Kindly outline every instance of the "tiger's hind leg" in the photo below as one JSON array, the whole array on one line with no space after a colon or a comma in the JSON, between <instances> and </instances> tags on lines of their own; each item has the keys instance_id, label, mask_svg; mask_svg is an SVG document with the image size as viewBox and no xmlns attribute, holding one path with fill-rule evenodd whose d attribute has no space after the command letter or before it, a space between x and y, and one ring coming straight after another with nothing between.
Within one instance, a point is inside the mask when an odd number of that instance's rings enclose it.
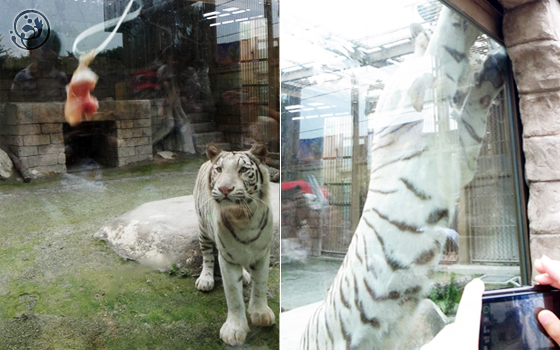
<instances>
[{"instance_id":1,"label":"tiger's hind leg","mask_svg":"<svg viewBox=\"0 0 560 350\"><path fill-rule=\"evenodd\" d=\"M214 287L214 244L212 240L208 238L205 230L201 226L200 231L199 241L203 257L203 266L202 271L199 277L196 281L195 285L198 290L203 291L211 291Z\"/></svg>"},{"instance_id":2,"label":"tiger's hind leg","mask_svg":"<svg viewBox=\"0 0 560 350\"><path fill-rule=\"evenodd\" d=\"M250 315L252 324L259 326L272 326L275 322L275 316L273 312L267 304L267 290L269 258L268 252L261 260L256 262L250 266L250 271L253 282L248 310Z\"/></svg>"}]
</instances>

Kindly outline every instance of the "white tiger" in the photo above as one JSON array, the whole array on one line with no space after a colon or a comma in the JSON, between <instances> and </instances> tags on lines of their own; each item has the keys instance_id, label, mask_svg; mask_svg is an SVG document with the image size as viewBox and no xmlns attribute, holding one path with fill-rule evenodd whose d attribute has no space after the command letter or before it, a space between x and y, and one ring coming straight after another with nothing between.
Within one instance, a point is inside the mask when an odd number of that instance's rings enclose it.
<instances>
[{"instance_id":1,"label":"white tiger","mask_svg":"<svg viewBox=\"0 0 560 350\"><path fill-rule=\"evenodd\" d=\"M269 266L269 255L272 235L273 217L269 196L269 174L264 162L268 152L264 145L256 144L247 152L224 152L217 145L209 144L206 151L209 161L203 164L198 174L194 190L195 207L199 218L200 241L203 257L203 266L201 274L196 283L196 288L202 291L208 291L214 288L214 244L217 248L219 262L228 308L228 316L220 331L221 340L230 345L239 345L243 343L249 331L242 291L243 287L242 281L252 278L252 290L248 309L252 324L259 326L269 326L275 324L275 315L267 304L267 286ZM250 276L243 267L249 270Z\"/></svg>"},{"instance_id":2,"label":"white tiger","mask_svg":"<svg viewBox=\"0 0 560 350\"><path fill-rule=\"evenodd\" d=\"M400 347L400 339L419 302L429 291L434 266L438 263L446 237L440 228L448 226L453 215L461 188L472 180L480 147L485 134L488 109L503 85L506 60L503 53L491 55L486 59L474 85L460 108L450 107L459 128L453 132L458 140L453 144L452 132L423 132L423 120L420 112L424 106L425 90L437 85L445 95L440 103L450 106L458 85L468 67L468 52L480 32L468 22L447 8L443 8L433 35L426 49L427 63L426 70L410 80L404 89L385 89L373 118L401 118L376 126L371 158L371 172L368 194L362 215L342 265L324 301L310 319L301 339L300 348L305 349L392 349ZM434 58L437 63L436 77L431 74ZM406 116L401 112L406 108ZM392 81L397 84L403 81Z\"/></svg>"}]
</instances>

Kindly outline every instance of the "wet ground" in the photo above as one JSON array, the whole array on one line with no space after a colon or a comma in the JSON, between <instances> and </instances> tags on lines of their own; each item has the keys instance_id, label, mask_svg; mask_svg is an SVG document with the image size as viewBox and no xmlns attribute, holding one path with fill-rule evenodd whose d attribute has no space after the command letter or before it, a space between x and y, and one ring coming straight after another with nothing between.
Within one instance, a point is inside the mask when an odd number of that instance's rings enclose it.
<instances>
[{"instance_id":1,"label":"wet ground","mask_svg":"<svg viewBox=\"0 0 560 350\"><path fill-rule=\"evenodd\" d=\"M146 202L191 194L198 168L207 158L200 156L170 161L156 159L153 163L116 169L103 169L96 167L73 169L72 173L28 183L12 180L0 183L0 349L30 349L52 350L93 349L229 349L219 338L219 330L227 315L224 292L220 283L210 293L201 293L194 288L194 276L154 272L131 261L125 261L112 252L104 243L93 238L93 233L106 223ZM245 345L235 349L278 349L279 325L266 328L252 327ZM269 304L278 318L279 302L280 267L271 267L269 283Z\"/></svg>"}]
</instances>

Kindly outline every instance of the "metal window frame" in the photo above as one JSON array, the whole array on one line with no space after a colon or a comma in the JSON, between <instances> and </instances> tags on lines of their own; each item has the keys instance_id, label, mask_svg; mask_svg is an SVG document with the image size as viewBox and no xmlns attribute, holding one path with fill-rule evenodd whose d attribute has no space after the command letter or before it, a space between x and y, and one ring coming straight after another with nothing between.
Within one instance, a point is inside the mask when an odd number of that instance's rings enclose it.
<instances>
[{"instance_id":1,"label":"metal window frame","mask_svg":"<svg viewBox=\"0 0 560 350\"><path fill-rule=\"evenodd\" d=\"M503 9L499 3L495 0L440 0L441 2L455 10L470 20L484 32L504 46L502 26L503 20Z\"/></svg>"},{"instance_id":2,"label":"metal window frame","mask_svg":"<svg viewBox=\"0 0 560 350\"><path fill-rule=\"evenodd\" d=\"M521 281L523 285L531 285L531 277L532 265L530 253L530 244L527 214L528 194L528 187L525 181L524 166L525 162L522 147L522 142L521 135L522 125L518 110L519 102L516 84L511 73L508 78L508 90L509 100L508 111L512 118L510 125L510 134L512 142L512 162L514 169L514 181L516 193L517 211L518 224L519 230L518 239ZM463 15L485 33L504 46L502 26L503 20L503 9L497 0L440 0L445 4ZM510 67L509 71L513 72L510 61Z\"/></svg>"}]
</instances>

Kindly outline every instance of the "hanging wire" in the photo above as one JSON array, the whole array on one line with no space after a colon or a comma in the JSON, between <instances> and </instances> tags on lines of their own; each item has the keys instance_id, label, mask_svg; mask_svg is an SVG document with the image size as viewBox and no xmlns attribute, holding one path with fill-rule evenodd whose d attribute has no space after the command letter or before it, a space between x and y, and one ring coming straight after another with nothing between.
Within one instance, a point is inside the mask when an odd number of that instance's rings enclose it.
<instances>
[{"instance_id":1,"label":"hanging wire","mask_svg":"<svg viewBox=\"0 0 560 350\"><path fill-rule=\"evenodd\" d=\"M79 57L86 52L79 51L77 47L79 42L88 37L96 33L103 31L106 27L114 25L116 23L115 27L111 33L105 40L102 44L97 47L94 52L94 55L96 55L104 49L112 39L116 33L122 23L133 19L137 17L140 13L142 9L142 5L140 3L138 9L133 12L129 14L128 13L132 5L135 0L130 0L121 17L120 18L116 18L100 23L89 28L78 35L74 42L72 50L74 56Z\"/></svg>"}]
</instances>

